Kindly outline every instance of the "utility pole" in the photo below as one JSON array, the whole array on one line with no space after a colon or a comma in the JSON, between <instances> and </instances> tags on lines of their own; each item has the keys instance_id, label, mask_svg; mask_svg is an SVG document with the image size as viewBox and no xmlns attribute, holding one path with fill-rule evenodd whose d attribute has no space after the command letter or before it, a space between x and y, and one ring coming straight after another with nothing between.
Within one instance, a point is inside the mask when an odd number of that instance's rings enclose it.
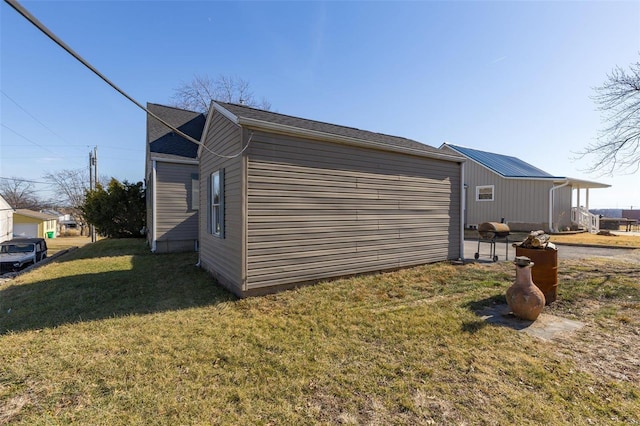
<instances>
[{"instance_id":1,"label":"utility pole","mask_svg":"<svg viewBox=\"0 0 640 426\"><path fill-rule=\"evenodd\" d=\"M93 150L89 152L90 191L96 190L98 178L97 167L97 145ZM95 242L97 238L96 237L96 233L95 226L91 223L90 228L91 242Z\"/></svg>"}]
</instances>

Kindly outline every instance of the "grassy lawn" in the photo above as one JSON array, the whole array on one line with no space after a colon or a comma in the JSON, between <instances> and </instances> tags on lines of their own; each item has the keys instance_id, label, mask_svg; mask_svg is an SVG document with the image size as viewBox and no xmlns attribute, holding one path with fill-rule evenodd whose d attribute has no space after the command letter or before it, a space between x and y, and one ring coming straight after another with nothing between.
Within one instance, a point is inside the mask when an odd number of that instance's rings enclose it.
<instances>
[{"instance_id":1,"label":"grassy lawn","mask_svg":"<svg viewBox=\"0 0 640 426\"><path fill-rule=\"evenodd\" d=\"M593 234L586 232L573 234L554 234L550 236L550 241L559 244L573 244L582 245L605 246L623 247L632 248L640 248L640 235L636 234L629 234L622 232L610 236ZM528 233L514 232L509 237L509 241L513 242L525 240ZM479 237L477 231L469 230L465 230L465 239L475 240Z\"/></svg>"},{"instance_id":2,"label":"grassy lawn","mask_svg":"<svg viewBox=\"0 0 640 426\"><path fill-rule=\"evenodd\" d=\"M555 341L544 341L503 326L484 323L476 312L485 306L504 302L504 293L515 276L512 263L454 265L438 264L329 282L259 298L238 300L217 286L207 274L195 267L197 254L151 255L141 240L103 240L74 251L41 268L0 285L0 424L83 424L100 425L167 424L640 424L640 265L592 261L561 262L559 301L543 311L586 322L584 329Z\"/></svg>"},{"instance_id":3,"label":"grassy lawn","mask_svg":"<svg viewBox=\"0 0 640 426\"><path fill-rule=\"evenodd\" d=\"M90 237L84 236L64 236L51 239L47 239L48 256L51 256L56 253L73 247L81 247L91 242Z\"/></svg>"}]
</instances>

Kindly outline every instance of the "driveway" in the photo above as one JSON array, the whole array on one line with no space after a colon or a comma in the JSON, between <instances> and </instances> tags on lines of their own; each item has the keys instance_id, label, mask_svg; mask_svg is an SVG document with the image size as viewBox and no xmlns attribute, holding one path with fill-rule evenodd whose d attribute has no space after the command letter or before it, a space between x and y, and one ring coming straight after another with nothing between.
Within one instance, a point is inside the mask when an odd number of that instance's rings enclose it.
<instances>
[{"instance_id":1,"label":"driveway","mask_svg":"<svg viewBox=\"0 0 640 426\"><path fill-rule=\"evenodd\" d=\"M558 251L558 256L559 260L566 259L605 258L631 262L640 264L640 249L575 246L556 244ZM465 240L464 251L465 259L470 260L474 259L474 255L478 250L478 244L477 240ZM483 262L492 262L489 256L490 248L490 244L486 243L480 243L480 257L478 261ZM504 242L496 242L496 253L499 261L504 261L507 247ZM508 252L508 259L512 261L515 256L515 248L511 247L511 243L509 243Z\"/></svg>"}]
</instances>

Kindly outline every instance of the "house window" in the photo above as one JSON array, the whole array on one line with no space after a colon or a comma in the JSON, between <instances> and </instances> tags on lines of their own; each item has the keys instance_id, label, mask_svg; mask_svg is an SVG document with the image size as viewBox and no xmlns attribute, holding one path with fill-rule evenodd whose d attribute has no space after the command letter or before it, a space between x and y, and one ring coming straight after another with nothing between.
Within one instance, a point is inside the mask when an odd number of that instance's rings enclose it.
<instances>
[{"instance_id":1,"label":"house window","mask_svg":"<svg viewBox=\"0 0 640 426\"><path fill-rule=\"evenodd\" d=\"M222 170L212 173L210 180L210 233L224 238L224 170Z\"/></svg>"},{"instance_id":2,"label":"house window","mask_svg":"<svg viewBox=\"0 0 640 426\"><path fill-rule=\"evenodd\" d=\"M191 210L199 210L199 176L196 172L191 175Z\"/></svg>"},{"instance_id":3,"label":"house window","mask_svg":"<svg viewBox=\"0 0 640 426\"><path fill-rule=\"evenodd\" d=\"M494 185L486 185L484 186L476 186L476 201L494 201Z\"/></svg>"}]
</instances>

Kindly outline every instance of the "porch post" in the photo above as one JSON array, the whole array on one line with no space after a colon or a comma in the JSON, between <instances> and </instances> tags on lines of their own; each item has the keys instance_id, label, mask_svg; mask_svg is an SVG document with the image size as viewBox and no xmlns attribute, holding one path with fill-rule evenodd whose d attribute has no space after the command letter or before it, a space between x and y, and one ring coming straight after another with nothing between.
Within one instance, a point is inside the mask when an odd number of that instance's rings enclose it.
<instances>
[{"instance_id":1,"label":"porch post","mask_svg":"<svg viewBox=\"0 0 640 426\"><path fill-rule=\"evenodd\" d=\"M581 193L580 188L581 190L580 186L577 186L577 203L578 211L582 210L581 209L580 196Z\"/></svg>"},{"instance_id":2,"label":"porch post","mask_svg":"<svg viewBox=\"0 0 640 426\"><path fill-rule=\"evenodd\" d=\"M587 186L586 191L586 198L585 207L588 212L589 208L589 189Z\"/></svg>"}]
</instances>

